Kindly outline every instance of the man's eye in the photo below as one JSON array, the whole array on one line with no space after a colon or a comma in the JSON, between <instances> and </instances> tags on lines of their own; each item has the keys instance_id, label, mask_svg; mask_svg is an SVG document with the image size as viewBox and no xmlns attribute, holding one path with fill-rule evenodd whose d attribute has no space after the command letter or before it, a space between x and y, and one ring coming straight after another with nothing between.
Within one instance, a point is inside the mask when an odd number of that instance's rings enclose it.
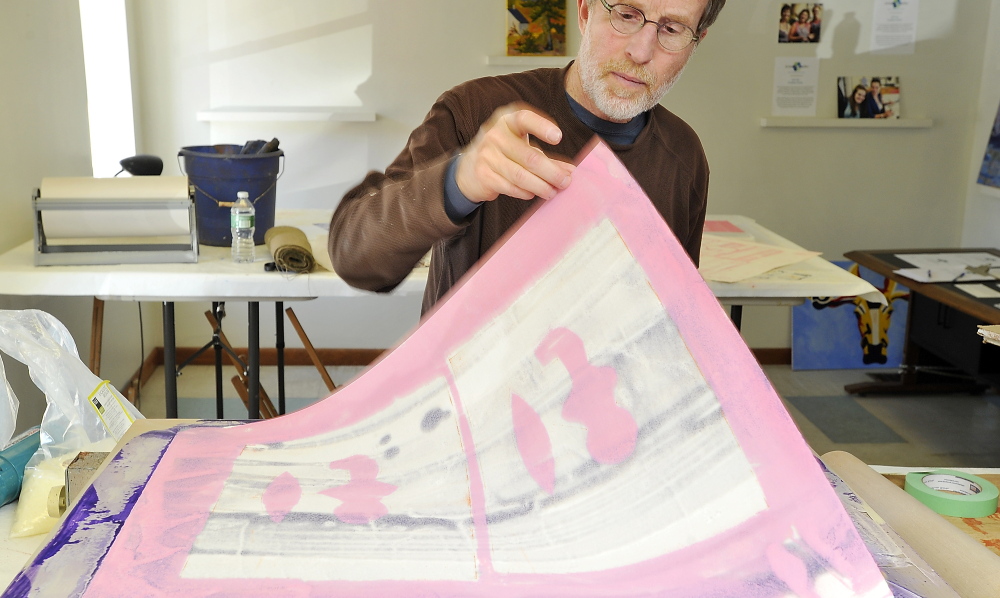
<instances>
[{"instance_id":1,"label":"man's eye","mask_svg":"<svg viewBox=\"0 0 1000 598\"><path fill-rule=\"evenodd\" d=\"M661 25L661 30L665 33L671 35L680 35L685 33L686 27L679 23L670 22L666 22Z\"/></svg>"},{"instance_id":2,"label":"man's eye","mask_svg":"<svg viewBox=\"0 0 1000 598\"><path fill-rule=\"evenodd\" d=\"M644 20L638 12L632 10L619 8L618 13L621 19L626 22L636 21L639 20L639 21Z\"/></svg>"}]
</instances>

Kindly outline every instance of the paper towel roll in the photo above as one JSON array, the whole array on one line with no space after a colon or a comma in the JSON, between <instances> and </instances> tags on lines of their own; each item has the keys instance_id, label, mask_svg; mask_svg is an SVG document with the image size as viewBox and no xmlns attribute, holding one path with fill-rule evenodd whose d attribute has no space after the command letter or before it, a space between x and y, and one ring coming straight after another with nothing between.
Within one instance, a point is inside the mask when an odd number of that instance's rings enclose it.
<instances>
[{"instance_id":1,"label":"paper towel roll","mask_svg":"<svg viewBox=\"0 0 1000 598\"><path fill-rule=\"evenodd\" d=\"M40 189L40 199L44 202L59 201L62 207L42 210L42 223L48 240L72 238L162 237L185 236L191 234L188 208L179 202L177 206L142 209L142 201L185 200L189 199L187 178L182 176L149 176L118 178L61 177L43 178ZM88 206L98 201L105 203L128 203L130 207L104 207L97 209ZM80 209L65 206L80 203Z\"/></svg>"},{"instance_id":2,"label":"paper towel roll","mask_svg":"<svg viewBox=\"0 0 1000 598\"><path fill-rule=\"evenodd\" d=\"M47 199L78 200L111 199L188 199L188 181L186 176L143 176L141 177L106 178L78 177L53 177L43 178L40 187L40 197Z\"/></svg>"}]
</instances>

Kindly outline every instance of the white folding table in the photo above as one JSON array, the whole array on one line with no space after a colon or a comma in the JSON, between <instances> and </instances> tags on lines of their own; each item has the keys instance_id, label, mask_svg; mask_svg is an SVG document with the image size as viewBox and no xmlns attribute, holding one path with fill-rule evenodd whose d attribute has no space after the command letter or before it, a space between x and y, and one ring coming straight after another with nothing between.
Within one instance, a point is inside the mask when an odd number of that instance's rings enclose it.
<instances>
[{"instance_id":1,"label":"white folding table","mask_svg":"<svg viewBox=\"0 0 1000 598\"><path fill-rule=\"evenodd\" d=\"M79 266L34 266L33 244L29 241L0 255L0 279L4 282L0 294L26 296L79 296L122 301L157 301L163 304L163 320L166 417L177 418L176 357L174 303L179 301L248 302L248 351L247 376L249 396L248 418L259 418L259 301L281 302L331 297L355 297L362 300L374 294L351 287L330 270L294 275L264 271L264 264L270 260L265 246L257 247L257 260L251 264L236 264L231 261L229 248L201 246L198 263ZM811 297L864 296L874 301L884 301L879 291L862 279L819 257L814 258L735 283L710 282L709 286L721 303L730 307L731 315L738 328L744 305L796 305ZM295 226L306 232L320 261L326 260L326 230L331 214L331 210L277 210L275 224ZM726 219L738 225L758 242L794 248L798 246L744 216L710 216L709 219ZM392 293L397 295L423 294L428 269L417 268Z\"/></svg>"}]
</instances>

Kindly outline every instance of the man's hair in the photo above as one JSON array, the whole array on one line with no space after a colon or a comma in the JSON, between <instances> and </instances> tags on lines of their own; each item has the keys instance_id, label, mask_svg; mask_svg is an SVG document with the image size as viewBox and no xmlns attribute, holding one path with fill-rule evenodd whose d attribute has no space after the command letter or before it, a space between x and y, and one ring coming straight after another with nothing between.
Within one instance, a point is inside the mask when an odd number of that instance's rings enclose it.
<instances>
[{"instance_id":1,"label":"man's hair","mask_svg":"<svg viewBox=\"0 0 1000 598\"><path fill-rule=\"evenodd\" d=\"M726 3L726 0L708 0L705 10L699 23L697 29L697 33L700 34L708 29L713 24Z\"/></svg>"},{"instance_id":2,"label":"man's hair","mask_svg":"<svg viewBox=\"0 0 1000 598\"><path fill-rule=\"evenodd\" d=\"M705 10L697 26L696 31L699 35L710 27L714 23L725 4L727 0L708 0ZM590 6L594 5L599 0L586 0Z\"/></svg>"}]
</instances>

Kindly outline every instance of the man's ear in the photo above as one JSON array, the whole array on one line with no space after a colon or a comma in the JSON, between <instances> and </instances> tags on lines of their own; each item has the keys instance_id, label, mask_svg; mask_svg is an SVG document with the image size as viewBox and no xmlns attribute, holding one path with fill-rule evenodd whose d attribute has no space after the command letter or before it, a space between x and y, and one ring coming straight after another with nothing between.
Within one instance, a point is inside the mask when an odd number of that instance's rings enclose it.
<instances>
[{"instance_id":1,"label":"man's ear","mask_svg":"<svg viewBox=\"0 0 1000 598\"><path fill-rule=\"evenodd\" d=\"M581 32L584 32L586 27L586 21L590 18L589 9L589 4L588 0L577 0L578 6L578 26Z\"/></svg>"}]
</instances>

